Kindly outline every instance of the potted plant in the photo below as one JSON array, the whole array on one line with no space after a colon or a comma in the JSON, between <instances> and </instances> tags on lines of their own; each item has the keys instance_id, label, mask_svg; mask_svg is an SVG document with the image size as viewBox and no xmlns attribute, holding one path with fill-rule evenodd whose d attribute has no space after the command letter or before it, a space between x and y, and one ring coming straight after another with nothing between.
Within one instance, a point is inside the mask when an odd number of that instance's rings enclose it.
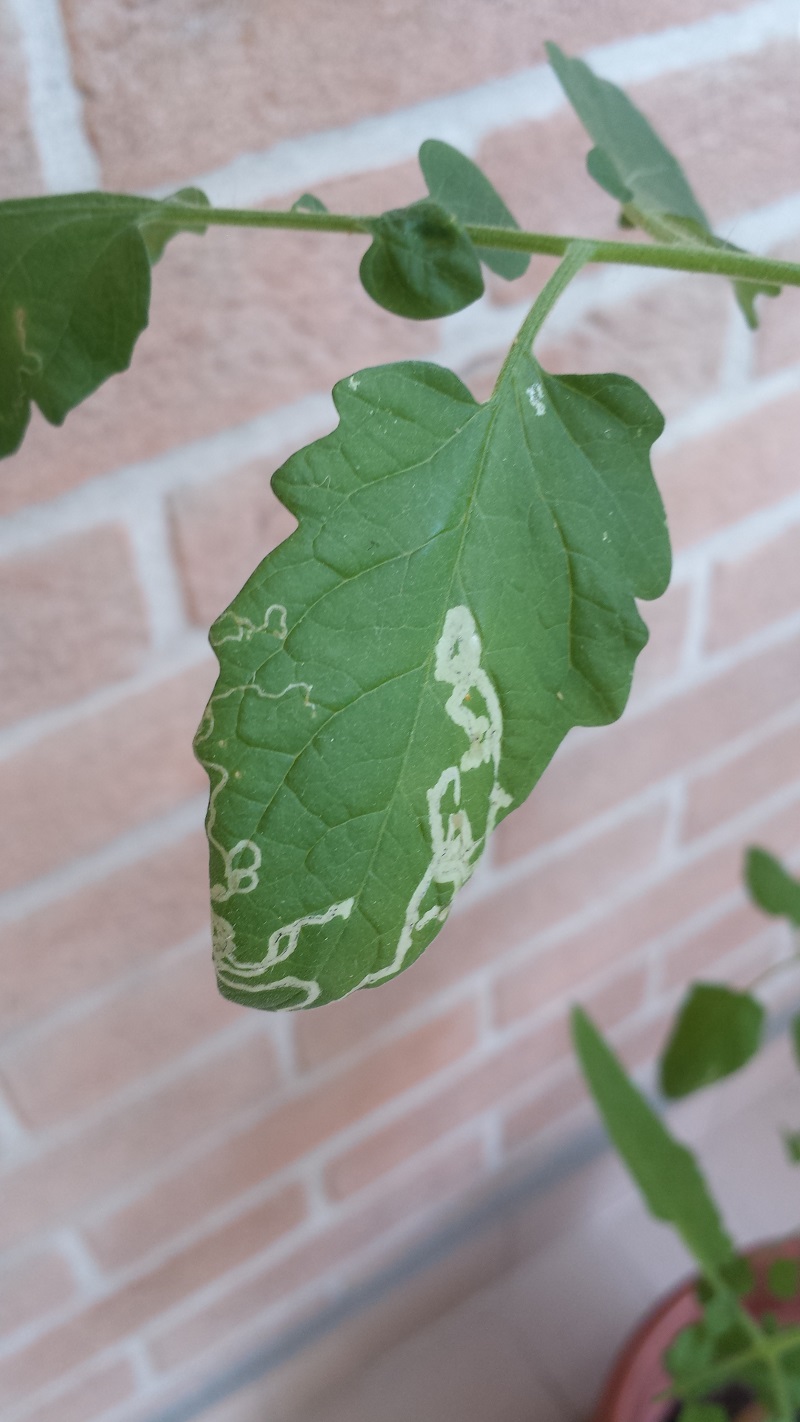
<instances>
[{"instance_id":1,"label":"potted plant","mask_svg":"<svg viewBox=\"0 0 800 1422\"><path fill-rule=\"evenodd\" d=\"M745 1415L754 1422L791 1422L800 1410L800 1237L768 1244L743 1256L735 1250L693 1154L672 1136L655 1109L639 1091L587 1015L577 1008L573 1015L574 1042L582 1070L612 1141L655 1218L673 1225L698 1267L699 1279L679 1287L642 1324L622 1352L608 1380L594 1416L594 1422L721 1422ZM755 1056L762 1041L766 1012L754 991L738 991L717 983L696 982L691 986L679 1010L660 1064L660 1086L667 1099L678 1099L735 1073ZM764 849L750 848L745 860L745 880L752 899L764 912L786 919L796 934L800 929L800 882ZM785 1134L786 1154L794 1164L800 1159L797 1133ZM799 960L796 952L777 963L770 973L791 972ZM800 1058L800 1014L790 1024L796 1052Z\"/></svg>"}]
</instances>

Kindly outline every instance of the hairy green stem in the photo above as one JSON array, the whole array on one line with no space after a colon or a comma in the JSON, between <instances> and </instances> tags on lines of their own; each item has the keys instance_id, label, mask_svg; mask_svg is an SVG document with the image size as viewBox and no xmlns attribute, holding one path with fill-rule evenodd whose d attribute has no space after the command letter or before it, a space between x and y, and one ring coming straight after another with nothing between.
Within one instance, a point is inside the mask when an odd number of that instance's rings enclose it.
<instances>
[{"instance_id":1,"label":"hairy green stem","mask_svg":"<svg viewBox=\"0 0 800 1422\"><path fill-rule=\"evenodd\" d=\"M593 259L594 243L577 239L568 249L562 261L539 293L513 341L497 378L493 393L496 393L520 357L530 354L533 342L550 311L569 284L587 262Z\"/></svg>"},{"instance_id":2,"label":"hairy green stem","mask_svg":"<svg viewBox=\"0 0 800 1422\"><path fill-rule=\"evenodd\" d=\"M593 248L592 261L718 275L736 279L800 286L800 264L720 249L677 243L673 245L579 238L575 236L532 232L511 228L466 224L465 229L475 246L563 257L569 248L584 240L590 241ZM192 210L182 205L175 219L181 227L214 225L288 229L306 231L368 234L373 218L329 213L309 213L296 211L248 210L213 208ZM158 215L161 222L169 221L169 206Z\"/></svg>"},{"instance_id":3,"label":"hairy green stem","mask_svg":"<svg viewBox=\"0 0 800 1422\"><path fill-rule=\"evenodd\" d=\"M571 235L542 233L488 225L464 224L466 232L477 247L562 257L577 242L589 240L593 247L592 262L637 266L718 275L738 280L800 287L800 264L733 251L687 243L647 243L618 240L585 239ZM211 225L370 235L376 219L372 216L289 210L204 208L176 202L174 210L174 225L181 230L202 230ZM137 213L143 200L133 195L119 194L103 208L109 214L117 204L121 212ZM61 213L68 213L73 203L76 215L82 214L88 194L71 194L57 200ZM153 205L152 219L167 226L173 216L168 199ZM49 198L12 200L0 204L0 208L16 209L55 201Z\"/></svg>"}]
</instances>

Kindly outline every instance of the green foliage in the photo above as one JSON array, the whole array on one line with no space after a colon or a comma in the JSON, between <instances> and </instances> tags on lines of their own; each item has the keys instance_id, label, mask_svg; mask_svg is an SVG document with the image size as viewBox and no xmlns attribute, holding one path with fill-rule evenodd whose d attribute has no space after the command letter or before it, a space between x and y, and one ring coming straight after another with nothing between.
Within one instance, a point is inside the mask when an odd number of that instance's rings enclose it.
<instances>
[{"instance_id":1,"label":"green foliage","mask_svg":"<svg viewBox=\"0 0 800 1422\"><path fill-rule=\"evenodd\" d=\"M656 134L645 117L615 84L597 77L583 61L567 57L555 43L546 45L550 62L575 111L596 146L587 155L587 169L591 177L622 205L622 225L641 228L658 241L735 251L742 250L715 235L678 162ZM756 294L777 295L781 288L772 283L737 282L733 283L738 301L750 328L757 326L754 302Z\"/></svg>"},{"instance_id":2,"label":"green foliage","mask_svg":"<svg viewBox=\"0 0 800 1422\"><path fill-rule=\"evenodd\" d=\"M94 194L0 202L0 458L15 452L23 439L33 400L49 422L60 425L70 410L91 393L109 376L129 366L135 342L148 320L151 266L160 256L168 237L181 229L179 208L196 208L207 201L197 189L186 189L164 203L139 198ZM162 219L167 206L174 217L168 227ZM196 220L188 228L199 231Z\"/></svg>"},{"instance_id":3,"label":"green foliage","mask_svg":"<svg viewBox=\"0 0 800 1422\"><path fill-rule=\"evenodd\" d=\"M688 1402L681 1411L679 1422L729 1422L727 1410L717 1404L698 1402Z\"/></svg>"},{"instance_id":4,"label":"green foliage","mask_svg":"<svg viewBox=\"0 0 800 1422\"><path fill-rule=\"evenodd\" d=\"M768 1288L778 1299L787 1300L795 1298L800 1290L800 1267L796 1258L782 1258L773 1261L768 1270Z\"/></svg>"},{"instance_id":5,"label":"green foliage","mask_svg":"<svg viewBox=\"0 0 800 1422\"><path fill-rule=\"evenodd\" d=\"M800 927L800 882L792 876L776 858L761 848L752 847L747 851L745 863L745 882L753 902L769 915L787 918L794 927Z\"/></svg>"},{"instance_id":6,"label":"green foliage","mask_svg":"<svg viewBox=\"0 0 800 1422\"><path fill-rule=\"evenodd\" d=\"M679 1098L733 1073L750 1060L759 1048L765 1013L762 1005L748 993L735 991L719 984L694 983L682 1004L661 1062L661 1088L669 1098Z\"/></svg>"},{"instance_id":7,"label":"green foliage","mask_svg":"<svg viewBox=\"0 0 800 1422\"><path fill-rule=\"evenodd\" d=\"M438 203L425 199L407 207L387 212L367 223L374 239L361 261L360 276L364 288L376 303L395 314L417 320L433 319L459 311L479 298L484 290L479 258L470 239L459 222Z\"/></svg>"},{"instance_id":8,"label":"green foliage","mask_svg":"<svg viewBox=\"0 0 800 1422\"><path fill-rule=\"evenodd\" d=\"M312 194L308 193L303 193L292 205L291 210L297 212L326 213L328 210L325 204L319 198Z\"/></svg>"},{"instance_id":9,"label":"green foliage","mask_svg":"<svg viewBox=\"0 0 800 1422\"><path fill-rule=\"evenodd\" d=\"M513 353L489 402L479 405L454 375L433 365L410 363L364 370L335 386L339 428L289 460L272 481L277 496L299 519L299 529L265 560L211 631L221 673L196 743L213 785L209 815L217 971L222 992L234 999L269 1008L318 1004L390 978L413 961L440 930L457 889L469 878L494 824L527 796L571 725L610 722L624 708L636 656L647 638L633 598L659 596L669 577L669 552L662 507L649 471L648 450L663 425L659 413L638 386L622 376L553 378L521 344Z\"/></svg>"},{"instance_id":10,"label":"green foliage","mask_svg":"<svg viewBox=\"0 0 800 1422\"><path fill-rule=\"evenodd\" d=\"M573 1038L580 1065L610 1137L641 1192L653 1217L672 1224L702 1269L712 1277L719 1277L719 1271L731 1262L735 1252L692 1153L672 1137L662 1121L634 1085L587 1015L577 1008L573 1014Z\"/></svg>"},{"instance_id":11,"label":"green foliage","mask_svg":"<svg viewBox=\"0 0 800 1422\"><path fill-rule=\"evenodd\" d=\"M437 140L427 140L419 148L419 161L431 198L462 223L519 229L517 223L506 205L489 180L471 160L447 143ZM523 275L529 266L529 254L476 247L477 255L495 273L507 280L513 280Z\"/></svg>"}]
</instances>

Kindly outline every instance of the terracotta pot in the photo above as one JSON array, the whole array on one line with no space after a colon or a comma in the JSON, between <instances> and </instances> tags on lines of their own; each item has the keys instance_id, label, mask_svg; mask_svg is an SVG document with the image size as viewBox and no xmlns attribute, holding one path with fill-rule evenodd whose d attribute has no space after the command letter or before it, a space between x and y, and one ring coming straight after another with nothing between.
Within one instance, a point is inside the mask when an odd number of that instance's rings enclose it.
<instances>
[{"instance_id":1,"label":"terracotta pot","mask_svg":"<svg viewBox=\"0 0 800 1422\"><path fill-rule=\"evenodd\" d=\"M647 1316L624 1345L614 1364L590 1422L665 1422L675 1405L657 1396L668 1388L670 1380L660 1361L665 1350L680 1329L700 1318L700 1312L694 1293L695 1279L690 1279L676 1288ZM755 1274L755 1287L745 1301L750 1311L756 1315L769 1311L782 1323L800 1323L800 1297L785 1301L777 1300L768 1290L766 1276L769 1265L779 1257L800 1259L800 1238L793 1238L762 1246L746 1254ZM744 1414L740 1413L740 1422L744 1422Z\"/></svg>"}]
</instances>

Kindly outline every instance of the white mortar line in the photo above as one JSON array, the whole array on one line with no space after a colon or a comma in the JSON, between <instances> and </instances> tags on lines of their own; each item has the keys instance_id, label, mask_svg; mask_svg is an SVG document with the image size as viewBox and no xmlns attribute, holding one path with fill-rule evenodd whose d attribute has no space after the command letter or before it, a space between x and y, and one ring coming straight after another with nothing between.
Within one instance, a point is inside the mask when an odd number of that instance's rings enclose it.
<instances>
[{"instance_id":1,"label":"white mortar line","mask_svg":"<svg viewBox=\"0 0 800 1422\"><path fill-rule=\"evenodd\" d=\"M149 691L177 675L207 663L209 668L209 692L211 688L214 665L206 634L198 629L192 629L177 642L153 654L133 676L101 687L77 701L31 716L0 731L0 762L27 749L46 736L53 735L83 722L86 718L106 712L132 697ZM202 709L198 704L198 717Z\"/></svg>"},{"instance_id":2,"label":"white mortar line","mask_svg":"<svg viewBox=\"0 0 800 1422\"><path fill-rule=\"evenodd\" d=\"M9 5L20 31L28 75L30 118L46 188L53 193L99 188L101 184L100 166L83 127L81 100L72 76L70 55L65 31L57 0L9 0Z\"/></svg>"},{"instance_id":3,"label":"white mortar line","mask_svg":"<svg viewBox=\"0 0 800 1422\"><path fill-rule=\"evenodd\" d=\"M800 364L781 370L744 386L718 392L670 421L658 444L659 452L671 451L691 441L715 432L739 419L800 390Z\"/></svg>"},{"instance_id":4,"label":"white mortar line","mask_svg":"<svg viewBox=\"0 0 800 1422\"><path fill-rule=\"evenodd\" d=\"M146 606L152 643L156 650L167 648L195 632L188 621L180 578L174 558L166 504L157 492L140 498L128 508L127 525L138 583Z\"/></svg>"},{"instance_id":5,"label":"white mortar line","mask_svg":"<svg viewBox=\"0 0 800 1422\"><path fill-rule=\"evenodd\" d=\"M189 179L204 189L216 206L247 206L332 179L380 169L414 158L422 140L437 136L472 154L488 134L513 124L546 119L567 104L562 91L548 65L541 64L488 83L340 128L285 141L264 152L243 155L222 167ZM641 83L663 75L753 52L776 40L796 36L797 20L794 0L764 0L742 10L592 48L585 56L597 73L622 85ZM158 196L174 190L176 182L155 189Z\"/></svg>"},{"instance_id":6,"label":"white mortar line","mask_svg":"<svg viewBox=\"0 0 800 1422\"><path fill-rule=\"evenodd\" d=\"M97 852L72 861L37 880L6 892L0 898L0 923L8 923L25 918L48 906L85 888L97 885L119 870L127 868L160 850L171 847L189 835L202 830L208 796L204 795L194 797L166 815L114 839Z\"/></svg>"},{"instance_id":7,"label":"white mortar line","mask_svg":"<svg viewBox=\"0 0 800 1422\"><path fill-rule=\"evenodd\" d=\"M0 1154L4 1167L31 1138L30 1131L25 1128L3 1094L0 1092Z\"/></svg>"},{"instance_id":8,"label":"white mortar line","mask_svg":"<svg viewBox=\"0 0 800 1422\"><path fill-rule=\"evenodd\" d=\"M701 671L704 660L704 651L709 620L711 584L711 567L712 559L708 557L702 560L696 559L694 566L694 575L688 582L690 593L688 620L677 677L694 677Z\"/></svg>"}]
</instances>

